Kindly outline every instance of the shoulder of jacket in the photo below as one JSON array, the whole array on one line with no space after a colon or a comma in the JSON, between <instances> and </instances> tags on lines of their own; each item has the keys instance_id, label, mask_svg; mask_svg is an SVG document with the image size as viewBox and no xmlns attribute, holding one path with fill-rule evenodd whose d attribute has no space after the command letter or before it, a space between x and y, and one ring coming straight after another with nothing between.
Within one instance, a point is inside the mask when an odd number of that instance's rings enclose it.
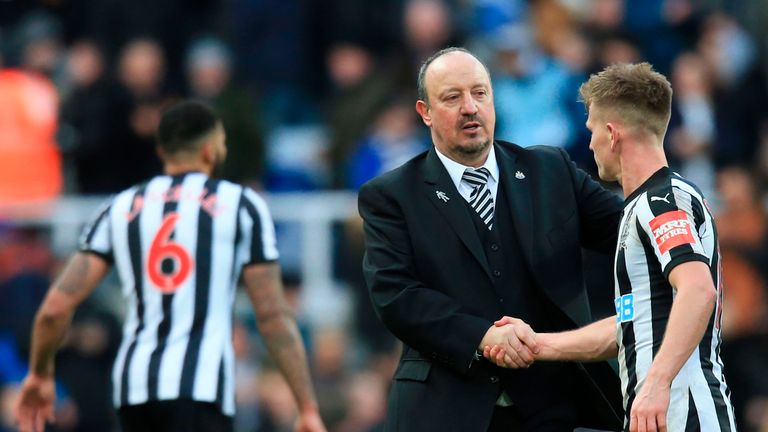
<instances>
[{"instance_id":1,"label":"shoulder of jacket","mask_svg":"<svg viewBox=\"0 0 768 432\"><path fill-rule=\"evenodd\" d=\"M396 187L404 184L412 186L413 182L422 170L428 152L423 152L400 166L392 170L382 174L366 182L360 190L372 188L385 188Z\"/></svg>"},{"instance_id":2,"label":"shoulder of jacket","mask_svg":"<svg viewBox=\"0 0 768 432\"><path fill-rule=\"evenodd\" d=\"M562 159L564 150L559 147L546 145L535 145L527 147L523 147L511 142L500 140L496 140L496 143L503 149L513 153L520 157L527 158L557 158Z\"/></svg>"}]
</instances>

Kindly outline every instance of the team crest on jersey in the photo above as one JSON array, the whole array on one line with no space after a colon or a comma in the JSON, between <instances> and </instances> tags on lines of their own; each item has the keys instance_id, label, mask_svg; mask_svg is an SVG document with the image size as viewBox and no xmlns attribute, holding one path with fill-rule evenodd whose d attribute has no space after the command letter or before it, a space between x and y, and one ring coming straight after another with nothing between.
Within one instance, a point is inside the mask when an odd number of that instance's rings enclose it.
<instances>
[{"instance_id":1,"label":"team crest on jersey","mask_svg":"<svg viewBox=\"0 0 768 432\"><path fill-rule=\"evenodd\" d=\"M660 215L651 220L649 224L661 255L673 248L685 244L691 244L695 243L691 230L691 223L685 211L677 210L667 212Z\"/></svg>"},{"instance_id":2,"label":"team crest on jersey","mask_svg":"<svg viewBox=\"0 0 768 432\"><path fill-rule=\"evenodd\" d=\"M629 220L631 218L627 218L627 221L625 221L623 226L622 226L620 239L619 242L619 247L624 250L626 250L627 246L626 244L629 233L629 226L628 228Z\"/></svg>"}]
</instances>

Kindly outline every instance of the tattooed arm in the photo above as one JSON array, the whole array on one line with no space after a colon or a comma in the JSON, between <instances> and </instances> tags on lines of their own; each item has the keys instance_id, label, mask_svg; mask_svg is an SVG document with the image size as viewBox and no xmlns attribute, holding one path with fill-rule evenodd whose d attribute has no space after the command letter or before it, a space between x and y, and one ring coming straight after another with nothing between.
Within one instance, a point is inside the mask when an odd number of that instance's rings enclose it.
<instances>
[{"instance_id":1,"label":"tattooed arm","mask_svg":"<svg viewBox=\"0 0 768 432\"><path fill-rule=\"evenodd\" d=\"M75 309L93 291L109 270L110 266L105 260L93 254L78 252L70 260L58 279L53 283L37 313L34 324L30 357L30 370L22 385L21 391L16 403L15 412L21 431L43 431L45 420L53 421L53 404L55 395L54 382L54 359L57 350L69 328Z\"/></svg>"},{"instance_id":2,"label":"tattooed arm","mask_svg":"<svg viewBox=\"0 0 768 432\"><path fill-rule=\"evenodd\" d=\"M305 350L294 318L284 298L279 267L276 263L261 263L250 265L244 268L243 277L246 289L255 311L258 329L264 339L270 354L281 371L292 391L297 402L300 412L299 422L296 429L300 431L325 431L324 427L318 413L317 404L309 372Z\"/></svg>"}]
</instances>

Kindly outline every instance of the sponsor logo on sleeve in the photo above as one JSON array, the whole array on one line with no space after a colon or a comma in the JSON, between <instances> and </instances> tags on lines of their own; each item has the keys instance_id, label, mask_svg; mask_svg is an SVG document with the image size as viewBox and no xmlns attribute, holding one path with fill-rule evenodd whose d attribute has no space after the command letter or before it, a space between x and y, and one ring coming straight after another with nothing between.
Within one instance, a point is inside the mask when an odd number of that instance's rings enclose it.
<instances>
[{"instance_id":1,"label":"sponsor logo on sleeve","mask_svg":"<svg viewBox=\"0 0 768 432\"><path fill-rule=\"evenodd\" d=\"M614 302L617 316L616 319L618 323L622 323L632 321L634 317L634 294L626 294L615 298Z\"/></svg>"},{"instance_id":2,"label":"sponsor logo on sleeve","mask_svg":"<svg viewBox=\"0 0 768 432\"><path fill-rule=\"evenodd\" d=\"M691 223L686 213L680 210L666 212L660 215L651 220L649 224L658 248L661 254L665 254L672 248L685 244L691 244L696 243L692 234Z\"/></svg>"}]
</instances>

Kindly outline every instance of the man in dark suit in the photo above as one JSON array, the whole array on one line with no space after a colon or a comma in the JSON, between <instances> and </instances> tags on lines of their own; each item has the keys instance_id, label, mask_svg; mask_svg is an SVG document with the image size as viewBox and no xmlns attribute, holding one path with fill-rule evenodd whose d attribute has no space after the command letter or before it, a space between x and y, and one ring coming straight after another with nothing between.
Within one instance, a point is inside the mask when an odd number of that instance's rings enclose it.
<instances>
[{"instance_id":1,"label":"man in dark suit","mask_svg":"<svg viewBox=\"0 0 768 432\"><path fill-rule=\"evenodd\" d=\"M383 322L405 345L392 385L386 431L572 431L577 425L619 430L621 409L620 389L617 376L607 363L531 363L537 345L529 324L538 331L563 331L592 321L582 276L580 247L612 253L622 204L617 196L605 190L572 164L563 150L545 147L524 148L493 139L495 120L492 89L487 68L467 50L450 47L429 58L420 69L416 109L431 132L434 147L395 170L368 182L359 192L359 207L366 235L366 253L363 266L374 306ZM483 346L503 345L508 357L497 364L481 356ZM493 322L504 314L522 319L502 327L494 327Z\"/></svg>"}]
</instances>

